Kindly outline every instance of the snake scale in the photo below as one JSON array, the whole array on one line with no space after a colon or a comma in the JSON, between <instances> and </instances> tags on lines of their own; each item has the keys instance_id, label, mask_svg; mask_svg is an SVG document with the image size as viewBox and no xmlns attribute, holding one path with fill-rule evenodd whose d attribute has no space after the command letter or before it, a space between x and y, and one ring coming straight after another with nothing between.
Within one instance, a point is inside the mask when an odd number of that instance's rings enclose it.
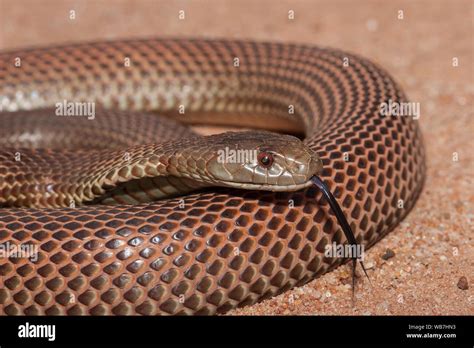
<instances>
[{"instance_id":1,"label":"snake scale","mask_svg":"<svg viewBox=\"0 0 474 348\"><path fill-rule=\"evenodd\" d=\"M296 44L222 40L146 39L88 43L0 52L0 121L0 244L37 246L37 259L6 257L0 258L0 312L10 315L101 315L212 314L251 304L307 282L340 265L345 260L323 254L327 245L347 241L319 189L307 183L309 175L318 172L333 192L354 231L357 242L369 248L398 224L413 206L422 189L425 176L425 154L418 122L410 117L382 116L380 103L406 101L406 97L389 75L369 60L339 50ZM259 150L258 161L251 169L237 165L217 166L215 151L224 147ZM83 117L65 118L54 115L55 104L64 100L97 103L98 109L94 121ZM196 124L236 125L264 130L200 137L175 120ZM304 140L268 132L264 129L304 133Z\"/></svg>"}]
</instances>

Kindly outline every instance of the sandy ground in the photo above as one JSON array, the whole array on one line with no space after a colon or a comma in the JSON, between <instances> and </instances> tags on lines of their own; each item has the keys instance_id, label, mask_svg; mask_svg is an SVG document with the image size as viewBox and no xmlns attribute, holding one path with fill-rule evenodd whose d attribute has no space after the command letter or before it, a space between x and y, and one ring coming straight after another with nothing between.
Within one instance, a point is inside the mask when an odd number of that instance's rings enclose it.
<instances>
[{"instance_id":1,"label":"sandy ground","mask_svg":"<svg viewBox=\"0 0 474 348\"><path fill-rule=\"evenodd\" d=\"M235 315L276 314L380 314L424 314L429 315L474 314L474 257L473 234L474 218L473 151L473 26L474 2L469 0L399 1L218 1L104 1L0 0L0 49L90 39L153 36L227 37L300 42L343 48L366 56L381 64L401 83L411 100L421 104L421 125L425 138L428 156L428 176L424 191L415 208L399 226L367 253L366 259L372 286L362 277L358 281L355 304L351 302L350 267L344 266L314 281L259 304L230 312ZM394 252L393 258L383 259L388 248ZM294 20L287 19L289 10L294 10ZM185 20L179 20L179 10L184 10ZM71 10L75 10L75 19L70 19Z\"/></svg>"}]
</instances>

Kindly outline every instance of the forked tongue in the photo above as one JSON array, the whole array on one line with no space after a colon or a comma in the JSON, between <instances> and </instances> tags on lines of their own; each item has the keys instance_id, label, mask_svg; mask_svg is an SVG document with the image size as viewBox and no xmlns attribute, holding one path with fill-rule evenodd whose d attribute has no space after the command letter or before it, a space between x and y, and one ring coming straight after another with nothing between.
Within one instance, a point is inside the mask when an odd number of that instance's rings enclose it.
<instances>
[{"instance_id":1,"label":"forked tongue","mask_svg":"<svg viewBox=\"0 0 474 348\"><path fill-rule=\"evenodd\" d=\"M355 237L353 232L344 214L341 209L339 204L331 192L326 184L321 178L317 176L313 176L311 180L321 191L328 202L340 225L344 233L349 244L357 249L358 244ZM358 259L362 269L370 284L370 280L365 267L362 260L355 255L352 255L352 297L354 300L355 280L355 275L356 263Z\"/></svg>"}]
</instances>

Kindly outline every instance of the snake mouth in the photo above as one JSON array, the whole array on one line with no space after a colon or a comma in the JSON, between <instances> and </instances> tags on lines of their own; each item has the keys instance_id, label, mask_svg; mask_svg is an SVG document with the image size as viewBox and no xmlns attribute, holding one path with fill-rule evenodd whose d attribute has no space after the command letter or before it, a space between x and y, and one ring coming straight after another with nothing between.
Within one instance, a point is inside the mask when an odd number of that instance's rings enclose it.
<instances>
[{"instance_id":1,"label":"snake mouth","mask_svg":"<svg viewBox=\"0 0 474 348\"><path fill-rule=\"evenodd\" d=\"M219 184L223 186L241 189L252 190L260 190L266 191L279 192L298 191L311 186L313 184L311 180L308 181L301 184L283 185L256 184L250 183L243 183L227 181L220 181Z\"/></svg>"}]
</instances>

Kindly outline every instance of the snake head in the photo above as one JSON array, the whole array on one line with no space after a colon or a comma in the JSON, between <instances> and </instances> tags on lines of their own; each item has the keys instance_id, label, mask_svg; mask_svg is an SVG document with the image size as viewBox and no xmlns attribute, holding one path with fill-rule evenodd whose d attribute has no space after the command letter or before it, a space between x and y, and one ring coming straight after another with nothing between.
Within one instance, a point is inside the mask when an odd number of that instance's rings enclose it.
<instances>
[{"instance_id":1,"label":"snake head","mask_svg":"<svg viewBox=\"0 0 474 348\"><path fill-rule=\"evenodd\" d=\"M208 142L206 153L207 160L206 169L206 176L213 185L255 190L282 191L295 191L311 185L310 178L314 175L320 173L322 169L322 162L316 153L305 145L300 139L292 136L260 131L252 131L250 132L229 132L205 137Z\"/></svg>"}]
</instances>

